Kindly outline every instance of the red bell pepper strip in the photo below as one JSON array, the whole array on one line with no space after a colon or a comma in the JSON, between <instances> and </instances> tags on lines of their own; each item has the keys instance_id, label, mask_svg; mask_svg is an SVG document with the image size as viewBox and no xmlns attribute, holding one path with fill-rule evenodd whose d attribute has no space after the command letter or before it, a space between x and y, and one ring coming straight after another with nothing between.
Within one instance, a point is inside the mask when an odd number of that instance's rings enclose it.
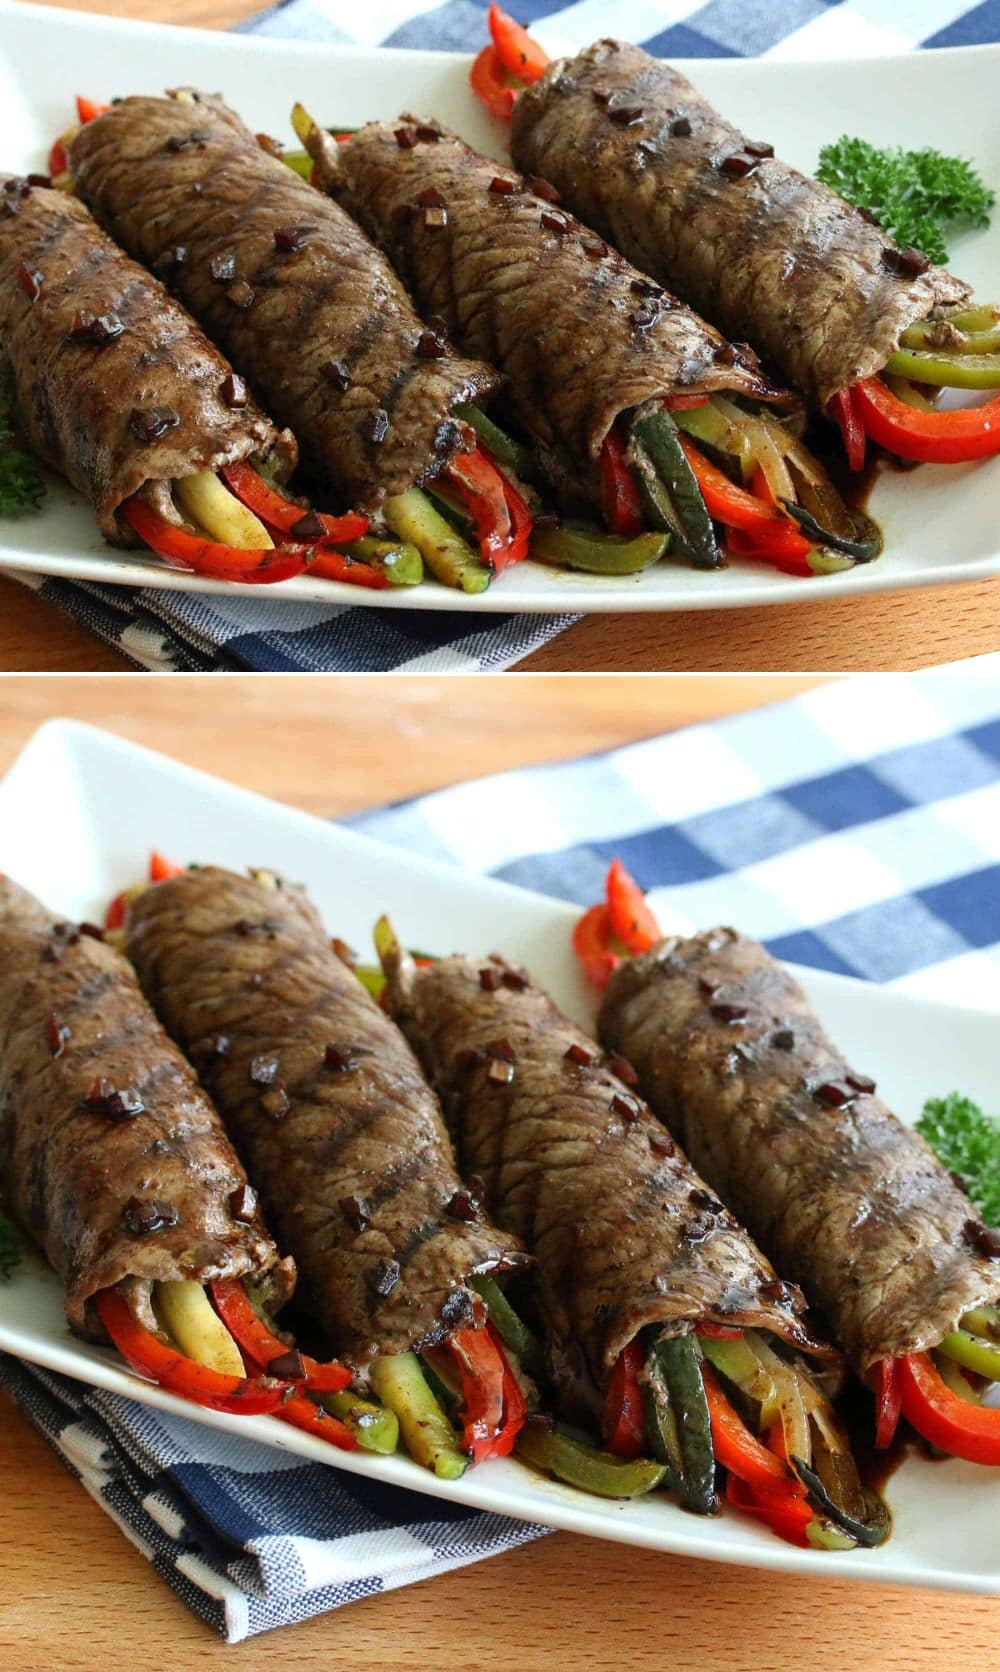
<instances>
[{"instance_id":1,"label":"red bell pepper strip","mask_svg":"<svg viewBox=\"0 0 1000 1672\"><path fill-rule=\"evenodd\" d=\"M359 586L372 590L384 590L391 584L385 575L368 564L345 554L325 548L318 549L306 568L310 577L317 576L324 579Z\"/></svg>"},{"instance_id":2,"label":"red bell pepper strip","mask_svg":"<svg viewBox=\"0 0 1000 1672\"><path fill-rule=\"evenodd\" d=\"M550 61L548 54L515 19L493 2L488 11L488 26L493 43L503 68L529 86L539 79L545 71Z\"/></svg>"},{"instance_id":3,"label":"red bell pepper strip","mask_svg":"<svg viewBox=\"0 0 1000 1672\"><path fill-rule=\"evenodd\" d=\"M902 1410L913 1427L929 1442L951 1455L979 1464L1000 1466L1000 1409L969 1404L948 1388L937 1370L929 1353L923 1352L906 1355L897 1361L900 1367Z\"/></svg>"},{"instance_id":4,"label":"red bell pepper strip","mask_svg":"<svg viewBox=\"0 0 1000 1672\"><path fill-rule=\"evenodd\" d=\"M742 1338L743 1332L742 1328L720 1325L716 1323L702 1320L697 1323L696 1332L711 1339L737 1339Z\"/></svg>"},{"instance_id":5,"label":"red bell pepper strip","mask_svg":"<svg viewBox=\"0 0 1000 1672\"><path fill-rule=\"evenodd\" d=\"M612 932L609 909L602 901L588 909L574 926L572 937L573 948L588 980L598 988L603 990L614 971L622 963L622 958L608 945Z\"/></svg>"},{"instance_id":6,"label":"red bell pepper strip","mask_svg":"<svg viewBox=\"0 0 1000 1672\"><path fill-rule=\"evenodd\" d=\"M993 456L1000 452L1000 395L980 406L926 411L912 407L895 396L880 377L873 377L853 386L851 393L866 433L875 441L900 457L917 461L941 464L967 462Z\"/></svg>"},{"instance_id":7,"label":"red bell pepper strip","mask_svg":"<svg viewBox=\"0 0 1000 1672\"><path fill-rule=\"evenodd\" d=\"M624 943L629 953L636 955L646 951L662 938L659 926L642 890L618 859L614 859L609 868L606 881L607 901L612 930Z\"/></svg>"},{"instance_id":8,"label":"red bell pepper strip","mask_svg":"<svg viewBox=\"0 0 1000 1672\"><path fill-rule=\"evenodd\" d=\"M151 884L167 880L182 874L187 867L167 859L154 849L150 857L148 872L148 879Z\"/></svg>"},{"instance_id":9,"label":"red bell pepper strip","mask_svg":"<svg viewBox=\"0 0 1000 1672\"><path fill-rule=\"evenodd\" d=\"M265 1387L261 1382L222 1374L186 1357L164 1343L137 1322L124 1299L114 1289L106 1289L95 1296L95 1305L104 1326L119 1352L134 1371L151 1379L166 1390L207 1408L242 1415L270 1414L278 1409L289 1390L287 1382Z\"/></svg>"},{"instance_id":10,"label":"red bell pepper strip","mask_svg":"<svg viewBox=\"0 0 1000 1672\"><path fill-rule=\"evenodd\" d=\"M104 926L105 930L115 930L120 929L124 926L126 913L126 891L123 891L112 899L105 913Z\"/></svg>"},{"instance_id":11,"label":"red bell pepper strip","mask_svg":"<svg viewBox=\"0 0 1000 1672\"><path fill-rule=\"evenodd\" d=\"M807 554L796 551L787 552L779 546L775 547L742 530L728 528L725 533L724 546L728 555L738 558L761 561L781 572L804 578L813 578L816 572L810 565Z\"/></svg>"},{"instance_id":12,"label":"red bell pepper strip","mask_svg":"<svg viewBox=\"0 0 1000 1672\"><path fill-rule=\"evenodd\" d=\"M803 1547L808 1547L807 1527L814 1518L814 1512L804 1498L792 1495L758 1494L731 1470L727 1475L726 1490L727 1500L737 1509L764 1522L770 1529L788 1542Z\"/></svg>"},{"instance_id":13,"label":"red bell pepper strip","mask_svg":"<svg viewBox=\"0 0 1000 1672\"><path fill-rule=\"evenodd\" d=\"M461 1417L463 1428L463 1444L475 1464L492 1455L495 1443L504 1426L504 1379L505 1361L486 1328L468 1328L453 1332L445 1344L459 1371L462 1391Z\"/></svg>"},{"instance_id":14,"label":"red bell pepper strip","mask_svg":"<svg viewBox=\"0 0 1000 1672\"><path fill-rule=\"evenodd\" d=\"M678 393L663 398L661 404L665 410L689 410L696 409L708 404L710 397L706 394L688 394Z\"/></svg>"},{"instance_id":15,"label":"red bell pepper strip","mask_svg":"<svg viewBox=\"0 0 1000 1672\"><path fill-rule=\"evenodd\" d=\"M728 527L752 533L758 545L774 545L784 550L792 541L808 550L811 543L797 532L789 520L776 512L770 503L734 483L697 448L684 433L679 433L678 439L693 472L710 516Z\"/></svg>"},{"instance_id":16,"label":"red bell pepper strip","mask_svg":"<svg viewBox=\"0 0 1000 1672\"><path fill-rule=\"evenodd\" d=\"M225 1279L210 1282L210 1293L220 1317L244 1353L260 1371L267 1372L274 1361L287 1356L291 1350L288 1345L270 1331L253 1308L239 1279ZM336 1392L348 1387L352 1379L350 1370L335 1361L321 1363L304 1354L300 1354L307 1389L317 1392Z\"/></svg>"},{"instance_id":17,"label":"red bell pepper strip","mask_svg":"<svg viewBox=\"0 0 1000 1672\"><path fill-rule=\"evenodd\" d=\"M51 147L48 160L48 171L50 178L54 179L61 176L69 171L69 163L65 145L62 139L57 139Z\"/></svg>"},{"instance_id":18,"label":"red bell pepper strip","mask_svg":"<svg viewBox=\"0 0 1000 1672\"><path fill-rule=\"evenodd\" d=\"M717 1461L742 1480L757 1494L789 1494L798 1483L785 1462L761 1442L748 1428L726 1397L711 1367L703 1361L702 1376L709 1412L714 1452Z\"/></svg>"},{"instance_id":19,"label":"red bell pepper strip","mask_svg":"<svg viewBox=\"0 0 1000 1672\"><path fill-rule=\"evenodd\" d=\"M271 584L286 580L302 572L310 549L303 546L294 549L243 550L205 539L169 522L137 495L119 506L120 514L147 545L173 567L228 581L255 584Z\"/></svg>"},{"instance_id":20,"label":"red bell pepper strip","mask_svg":"<svg viewBox=\"0 0 1000 1672\"><path fill-rule=\"evenodd\" d=\"M280 1406L276 1414L283 1420L324 1441L344 1450L356 1450L357 1444L355 1437L343 1422L300 1393L295 1393Z\"/></svg>"},{"instance_id":21,"label":"red bell pepper strip","mask_svg":"<svg viewBox=\"0 0 1000 1672\"><path fill-rule=\"evenodd\" d=\"M642 533L647 527L639 488L627 461L625 441L613 430L609 430L603 443L600 457L602 510L605 523L610 532L631 537Z\"/></svg>"},{"instance_id":22,"label":"red bell pepper strip","mask_svg":"<svg viewBox=\"0 0 1000 1672\"><path fill-rule=\"evenodd\" d=\"M477 445L472 451L454 455L441 473L454 488L462 504L472 517L483 560L498 573L527 556L532 520L530 509L482 445Z\"/></svg>"},{"instance_id":23,"label":"red bell pepper strip","mask_svg":"<svg viewBox=\"0 0 1000 1672\"><path fill-rule=\"evenodd\" d=\"M222 466L220 474L237 498L269 526L269 530L304 540L306 536L295 536L295 528L306 518L317 518L323 528L322 534L308 537L308 543L344 544L362 537L368 529L370 520L356 512L336 517L313 511L295 504L265 482L255 470L244 461Z\"/></svg>"},{"instance_id":24,"label":"red bell pepper strip","mask_svg":"<svg viewBox=\"0 0 1000 1672\"><path fill-rule=\"evenodd\" d=\"M482 48L474 61L470 75L470 83L473 91L490 113L502 121L510 121L519 88L511 86L495 45L491 42Z\"/></svg>"},{"instance_id":25,"label":"red bell pepper strip","mask_svg":"<svg viewBox=\"0 0 1000 1672\"><path fill-rule=\"evenodd\" d=\"M875 1445L877 1449L887 1449L893 1442L901 1413L902 1385L900 1362L897 1358L887 1358L878 1362L871 1371L876 1400L876 1418Z\"/></svg>"},{"instance_id":26,"label":"red bell pepper strip","mask_svg":"<svg viewBox=\"0 0 1000 1672\"><path fill-rule=\"evenodd\" d=\"M608 1450L620 1457L631 1459L642 1455L645 1436L645 1426L639 1376L643 1362L642 1350L637 1340L632 1340L620 1353L613 1370L605 1402L603 1417L604 1440Z\"/></svg>"},{"instance_id":27,"label":"red bell pepper strip","mask_svg":"<svg viewBox=\"0 0 1000 1672\"><path fill-rule=\"evenodd\" d=\"M864 468L866 448L865 428L855 400L853 388L847 388L837 392L829 401L829 409L840 428L850 471L859 472Z\"/></svg>"},{"instance_id":28,"label":"red bell pepper strip","mask_svg":"<svg viewBox=\"0 0 1000 1672\"><path fill-rule=\"evenodd\" d=\"M86 124L105 113L112 107L107 103L99 103L77 94L75 101L79 120L81 124Z\"/></svg>"},{"instance_id":29,"label":"red bell pepper strip","mask_svg":"<svg viewBox=\"0 0 1000 1672\"><path fill-rule=\"evenodd\" d=\"M502 1424L490 1453L492 1457L509 1455L524 1424L527 1414L527 1406L523 1391L508 1361L502 1341L492 1322L487 1322L486 1329L503 1362L503 1413Z\"/></svg>"}]
</instances>

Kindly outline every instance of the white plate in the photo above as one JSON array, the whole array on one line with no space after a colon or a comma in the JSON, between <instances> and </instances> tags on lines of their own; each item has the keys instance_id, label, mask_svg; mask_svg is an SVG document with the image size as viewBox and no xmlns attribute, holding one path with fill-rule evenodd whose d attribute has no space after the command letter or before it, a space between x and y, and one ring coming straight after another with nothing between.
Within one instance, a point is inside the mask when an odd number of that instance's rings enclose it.
<instances>
[{"instance_id":1,"label":"white plate","mask_svg":"<svg viewBox=\"0 0 1000 1672\"><path fill-rule=\"evenodd\" d=\"M377 914L387 909L409 943L482 955L497 947L529 966L568 1010L585 1023L593 1009L569 949L574 908L392 849L239 789L77 723L59 720L41 728L0 787L0 867L67 915L96 917L111 894L140 875L153 844L180 859L275 866L308 884L331 930L364 948ZM339 1452L270 1418L240 1418L202 1411L134 1377L111 1352L78 1341L67 1333L58 1280L32 1259L0 1291L0 1348L150 1405L329 1464L462 1503L581 1533L698 1557L812 1574L1000 1593L1000 1499L996 1474L962 1462L907 1461L890 1483L894 1536L879 1551L832 1554L793 1549L731 1511L704 1523L658 1495L633 1503L604 1503L540 1477L510 1460L492 1461L453 1483L439 1482L405 1457ZM833 1031L857 1060L876 1067L881 1087L904 1118L913 1119L929 1091L958 1085L991 1107L997 1104L996 1016L932 1004L826 974L803 972L804 984Z\"/></svg>"},{"instance_id":2,"label":"white plate","mask_svg":"<svg viewBox=\"0 0 1000 1672\"><path fill-rule=\"evenodd\" d=\"M253 127L290 139L288 113L299 97L325 122L356 126L373 117L393 118L406 108L445 119L474 144L502 156L504 133L482 111L468 89L466 56L267 40L152 25L26 5L4 8L0 42L0 166L25 170L43 167L51 139L68 124L78 90L97 98L193 83L222 91ZM845 593L890 590L984 577L1000 571L1000 550L995 511L1000 465L930 467L881 479L871 505L886 533L887 551L877 563L809 584L754 564L736 564L718 575L667 562L641 575L612 580L521 564L475 598L430 583L419 588L373 592L300 577L268 591L268 597L391 608L546 612L675 610L810 601ZM811 170L823 143L847 131L881 143L932 144L947 152L973 156L988 182L1000 186L1000 109L993 93L1000 75L1000 45L850 62L710 61L685 64L697 84L737 123L757 132L767 111L767 136L787 160ZM153 559L115 551L102 542L84 502L63 485L55 485L40 516L0 524L0 565L79 580L260 596L260 591L173 573ZM987 300L1000 292L1000 211L990 232L954 241L953 262Z\"/></svg>"}]
</instances>

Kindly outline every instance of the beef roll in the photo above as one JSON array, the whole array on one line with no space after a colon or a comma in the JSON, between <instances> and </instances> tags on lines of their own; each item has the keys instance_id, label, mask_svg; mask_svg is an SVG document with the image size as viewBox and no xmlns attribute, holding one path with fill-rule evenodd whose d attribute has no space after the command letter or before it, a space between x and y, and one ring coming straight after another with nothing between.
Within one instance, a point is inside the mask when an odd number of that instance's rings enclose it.
<instances>
[{"instance_id":1,"label":"beef roll","mask_svg":"<svg viewBox=\"0 0 1000 1672\"><path fill-rule=\"evenodd\" d=\"M6 1207L44 1254L65 1285L66 1314L73 1332L97 1341L107 1339L94 1303L102 1292L117 1288L144 1327L161 1333L160 1296L225 1278L246 1278L277 1307L294 1286L294 1267L280 1260L224 1127L184 1056L163 1030L139 989L132 966L89 926L63 922L11 880L0 877L0 1170Z\"/></svg>"},{"instance_id":2,"label":"beef roll","mask_svg":"<svg viewBox=\"0 0 1000 1672\"><path fill-rule=\"evenodd\" d=\"M673 289L727 334L752 342L767 366L821 410L836 393L883 370L907 327L968 299L970 286L914 251L902 250L876 223L826 187L774 157L772 145L748 137L724 119L677 68L630 44L604 39L572 58L559 60L515 103L511 147L520 168L547 174L575 210L616 244L640 268Z\"/></svg>"},{"instance_id":3,"label":"beef roll","mask_svg":"<svg viewBox=\"0 0 1000 1672\"><path fill-rule=\"evenodd\" d=\"M350 217L281 162L220 99L193 92L165 97L129 97L81 128L68 149L75 187L105 228L137 259L161 276L299 439L304 459L322 482L357 510L371 511L434 475L465 444L454 410L495 388L497 375L483 364L456 357L443 337L425 329L396 276Z\"/></svg>"},{"instance_id":4,"label":"beef roll","mask_svg":"<svg viewBox=\"0 0 1000 1672\"><path fill-rule=\"evenodd\" d=\"M863 1374L882 1361L927 1351L957 1330L964 1315L1000 1299L1000 1237L988 1230L961 1187L918 1134L901 1123L877 1095L874 1081L856 1069L827 1036L798 983L760 944L725 927L688 939L670 939L622 965L610 979L599 1016L600 1036L609 1049L627 1053L654 1110L707 1179L787 1275L800 1285L837 1342Z\"/></svg>"},{"instance_id":5,"label":"beef roll","mask_svg":"<svg viewBox=\"0 0 1000 1672\"><path fill-rule=\"evenodd\" d=\"M264 872L242 877L209 865L151 887L132 902L127 921L128 947L145 991L172 1035L194 1062L219 1108L284 1245L296 1255L304 1303L328 1343L364 1377L378 1356L409 1354L483 1322L482 1306L469 1279L522 1262L518 1240L481 1217L458 1176L439 1108L404 1038L333 949L315 909L301 889Z\"/></svg>"},{"instance_id":6,"label":"beef roll","mask_svg":"<svg viewBox=\"0 0 1000 1672\"><path fill-rule=\"evenodd\" d=\"M279 432L220 353L160 283L113 244L77 199L19 177L0 175L0 340L12 391L14 425L34 452L62 475L92 504L103 536L115 545L138 544L129 514L137 499L175 526L185 519L174 499L202 489L222 469L245 461L284 481L295 464L296 448L289 432Z\"/></svg>"}]
</instances>

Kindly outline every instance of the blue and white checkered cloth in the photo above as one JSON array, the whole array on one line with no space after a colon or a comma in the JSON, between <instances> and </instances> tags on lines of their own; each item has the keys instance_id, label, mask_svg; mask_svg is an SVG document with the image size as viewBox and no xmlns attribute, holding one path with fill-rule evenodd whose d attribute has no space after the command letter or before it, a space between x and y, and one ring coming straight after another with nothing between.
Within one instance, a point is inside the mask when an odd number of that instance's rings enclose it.
<instances>
[{"instance_id":1,"label":"blue and white checkered cloth","mask_svg":"<svg viewBox=\"0 0 1000 1672\"><path fill-rule=\"evenodd\" d=\"M857 679L819 688L793 701L645 741L602 756L486 778L356 818L352 826L382 840L584 904L601 895L608 858L619 853L648 890L663 925L680 931L732 920L783 956L922 993L1000 1007L1000 657L983 659L983 671ZM389 1488L161 1413L2 1358L0 1379L89 1490L184 1600L231 1641L485 1557L541 1535L542 1530Z\"/></svg>"},{"instance_id":2,"label":"blue and white checkered cloth","mask_svg":"<svg viewBox=\"0 0 1000 1672\"><path fill-rule=\"evenodd\" d=\"M80 584L19 574L13 578L26 581L140 666L157 671L211 671L237 667L260 671L485 671L507 667L550 640L575 620L575 616L487 616L476 622L444 609L437 613L292 604L266 598L224 600L179 592ZM807 57L854 56L1000 40L1000 0L986 0L970 7L966 0L707 0L573 0L511 0L511 7L553 51L572 51L610 32L637 41L659 56L676 58L755 56ZM477 51L485 41L487 0L373 0L361 7L344 0L280 0L278 6L250 20L243 29L264 36L413 48Z\"/></svg>"}]
</instances>

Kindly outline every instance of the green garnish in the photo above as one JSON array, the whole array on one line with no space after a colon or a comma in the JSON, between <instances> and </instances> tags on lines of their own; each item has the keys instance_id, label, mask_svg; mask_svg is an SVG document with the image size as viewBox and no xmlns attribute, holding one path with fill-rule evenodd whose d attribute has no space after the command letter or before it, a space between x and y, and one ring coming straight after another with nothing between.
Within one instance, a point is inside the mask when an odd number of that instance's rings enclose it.
<instances>
[{"instance_id":1,"label":"green garnish","mask_svg":"<svg viewBox=\"0 0 1000 1672\"><path fill-rule=\"evenodd\" d=\"M11 419L12 397L7 377L0 379L0 516L10 517L38 507L45 492L45 485L37 459L18 448Z\"/></svg>"},{"instance_id":2,"label":"green garnish","mask_svg":"<svg viewBox=\"0 0 1000 1672\"><path fill-rule=\"evenodd\" d=\"M821 149L817 177L856 207L870 209L881 227L903 245L915 245L933 261L943 264L949 259L944 237L945 229L986 228L996 199L970 161L945 155L929 147L910 151L897 147L879 148L864 140L845 135Z\"/></svg>"},{"instance_id":3,"label":"green garnish","mask_svg":"<svg viewBox=\"0 0 1000 1672\"><path fill-rule=\"evenodd\" d=\"M21 1254L21 1247L18 1234L14 1225L0 1212L0 1280L7 1280L20 1262Z\"/></svg>"},{"instance_id":4,"label":"green garnish","mask_svg":"<svg viewBox=\"0 0 1000 1672\"><path fill-rule=\"evenodd\" d=\"M988 1115L970 1099L953 1092L947 1097L927 1100L916 1128L930 1145L944 1165L961 1177L972 1200L979 1208L986 1223L992 1226L1000 1224L1000 1119Z\"/></svg>"}]
</instances>

